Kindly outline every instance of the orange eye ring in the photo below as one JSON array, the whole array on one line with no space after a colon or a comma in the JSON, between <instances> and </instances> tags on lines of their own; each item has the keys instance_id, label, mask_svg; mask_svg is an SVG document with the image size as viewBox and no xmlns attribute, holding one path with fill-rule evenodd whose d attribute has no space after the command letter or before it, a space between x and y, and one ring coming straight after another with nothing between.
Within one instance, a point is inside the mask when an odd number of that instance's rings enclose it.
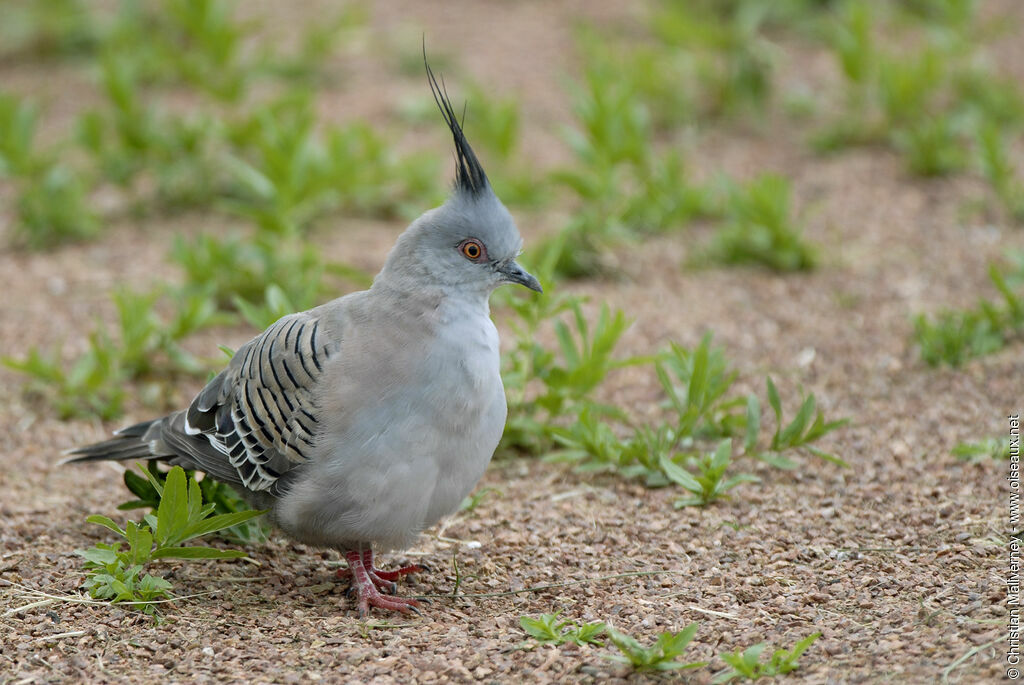
<instances>
[{"instance_id":1,"label":"orange eye ring","mask_svg":"<svg viewBox=\"0 0 1024 685\"><path fill-rule=\"evenodd\" d=\"M473 239L469 239L462 242L459 247L459 251L468 259L474 261L478 261L486 257L486 251L482 244L478 241Z\"/></svg>"}]
</instances>

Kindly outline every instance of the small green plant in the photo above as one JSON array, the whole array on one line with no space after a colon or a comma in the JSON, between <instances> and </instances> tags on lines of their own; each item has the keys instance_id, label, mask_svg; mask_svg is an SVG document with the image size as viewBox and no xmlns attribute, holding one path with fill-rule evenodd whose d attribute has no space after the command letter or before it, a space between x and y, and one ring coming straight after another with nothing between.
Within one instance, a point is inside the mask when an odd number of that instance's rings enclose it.
<instances>
[{"instance_id":1,"label":"small green plant","mask_svg":"<svg viewBox=\"0 0 1024 685\"><path fill-rule=\"evenodd\" d=\"M799 641L790 649L780 649L775 651L768 662L761 662L761 656L766 647L766 643L759 643L744 650L720 655L720 657L731 668L720 673L711 682L717 684L730 682L736 679L755 681L764 678L772 678L794 672L799 666L798 661L801 655L820 637L822 633L815 633Z\"/></svg>"},{"instance_id":2,"label":"small green plant","mask_svg":"<svg viewBox=\"0 0 1024 685\"><path fill-rule=\"evenodd\" d=\"M29 2L4 3L4 20L0 25L0 59L10 59L22 57L55 58L87 53L94 49L99 37L99 30L89 11L89 3L78 0L33 0Z\"/></svg>"},{"instance_id":3,"label":"small green plant","mask_svg":"<svg viewBox=\"0 0 1024 685\"><path fill-rule=\"evenodd\" d=\"M803 397L797 413L788 424L783 421L780 395L770 377L766 379L769 403L775 414L776 429L766 447L762 447L761 403L755 395L737 396L728 393L736 374L729 367L721 349L712 346L709 334L693 350L673 343L670 351L657 359L654 367L664 392L669 418L663 423L652 425L633 425L621 410L586 401L577 405L576 420L566 425L553 425L545 428L558 449L547 453L547 460L574 462L580 471L613 471L627 478L643 478L648 488L677 484L693 494L676 501L677 506L705 505L727 496L728 491L745 482L757 482L757 477L744 473L733 474L732 438L742 438L744 457L753 457L780 468L796 468L796 464L786 454L802 451L844 467L846 462L812 445L824 436L846 424L848 420L826 421L812 393ZM704 445L717 440L717 448L707 452Z\"/></svg>"},{"instance_id":4,"label":"small green plant","mask_svg":"<svg viewBox=\"0 0 1024 685\"><path fill-rule=\"evenodd\" d=\"M606 629L605 623L601 622L586 623L581 625L571 621L561 618L561 611L553 614L542 614L538 619L525 616L520 617L520 625L527 634L542 644L556 646L569 642L582 646L586 644L603 646L603 642L598 639Z\"/></svg>"},{"instance_id":5,"label":"small green plant","mask_svg":"<svg viewBox=\"0 0 1024 685\"><path fill-rule=\"evenodd\" d=\"M979 52L987 42L978 33L974 2L929 2L883 3L844 2L840 5L828 40L847 80L842 114L817 135L813 142L819 150L828 151L851 145L882 144L900 152L910 172L924 176L938 176L964 171L972 158L972 145L978 148L982 166L997 195L1013 216L1020 216L1020 200L1014 196L1012 183L996 131L1019 130L1024 123L1024 95L1019 86L995 74ZM893 45L916 44L914 50L889 49L880 45L879 36L885 34ZM891 40L895 36L913 36L912 40Z\"/></svg>"},{"instance_id":6,"label":"small green plant","mask_svg":"<svg viewBox=\"0 0 1024 685\"><path fill-rule=\"evenodd\" d=\"M730 184L726 201L725 212L727 219L725 226L716 233L710 244L696 260L730 264L763 266L776 271L800 271L813 269L817 262L816 251L802 238L801 231L792 218L790 185L787 178L773 174L765 174L744 186Z\"/></svg>"},{"instance_id":7,"label":"small green plant","mask_svg":"<svg viewBox=\"0 0 1024 685\"><path fill-rule=\"evenodd\" d=\"M1019 223L1024 223L1024 185L1019 178L1009 155L1010 144L996 125L988 123L982 126L977 135L980 161L983 174L1010 216Z\"/></svg>"},{"instance_id":8,"label":"small green plant","mask_svg":"<svg viewBox=\"0 0 1024 685\"><path fill-rule=\"evenodd\" d=\"M848 419L825 421L822 411L817 408L815 397L813 393L806 395L792 421L788 424L784 424L780 397L772 378L766 377L766 384L769 403L775 415L776 429L772 437L768 452L762 454L758 457L780 468L795 468L795 464L780 454L787 450L803 449L820 458L845 467L847 463L835 456L810 445L828 433L848 423Z\"/></svg>"},{"instance_id":9,"label":"small green plant","mask_svg":"<svg viewBox=\"0 0 1024 685\"><path fill-rule=\"evenodd\" d=\"M1002 303L981 298L974 309L954 310L946 309L931 317L919 313L913 320L915 341L919 348L922 359L931 366L946 364L957 368L969 359L993 353L1001 349L1024 330L1024 297L1014 292L1007 282L1007 277L1014 275L1005 273L992 263L989 267L989 277L1002 297Z\"/></svg>"},{"instance_id":10,"label":"small green plant","mask_svg":"<svg viewBox=\"0 0 1024 685\"><path fill-rule=\"evenodd\" d=\"M40 171L24 181L16 202L18 219L15 228L16 239L33 249L51 248L63 242L86 239L94 236L100 229L99 219L87 201L88 190L83 181L72 169L57 163Z\"/></svg>"},{"instance_id":11,"label":"small green plant","mask_svg":"<svg viewBox=\"0 0 1024 685\"><path fill-rule=\"evenodd\" d=\"M471 513L475 511L480 504L493 496L498 497L504 496L502 491L496 488L488 487L484 487L466 496L460 504L459 511Z\"/></svg>"},{"instance_id":12,"label":"small green plant","mask_svg":"<svg viewBox=\"0 0 1024 685\"><path fill-rule=\"evenodd\" d=\"M932 116L923 116L893 134L894 145L904 156L909 170L919 176L942 176L961 171L967 166L968 155L965 143L966 137L964 133L957 130L956 123L950 115L940 114Z\"/></svg>"},{"instance_id":13,"label":"small green plant","mask_svg":"<svg viewBox=\"0 0 1024 685\"><path fill-rule=\"evenodd\" d=\"M547 199L546 186L542 177L526 166L518 154L520 135L520 109L518 101L511 97L492 98L485 89L474 85L468 91L466 99L469 104L466 125L471 130L474 144L480 146L488 160L496 160L490 166L489 179L497 194L509 205L536 207Z\"/></svg>"},{"instance_id":14,"label":"small green plant","mask_svg":"<svg viewBox=\"0 0 1024 685\"><path fill-rule=\"evenodd\" d=\"M239 309L258 319L256 308L275 310L280 301L268 288L274 285L289 305L301 308L312 307L323 290L322 278L326 267L316 251L294 239L261 234L247 240L235 235L221 236L200 235L191 241L176 239L170 258L182 268L187 291L208 294L219 309L227 311Z\"/></svg>"},{"instance_id":15,"label":"small green plant","mask_svg":"<svg viewBox=\"0 0 1024 685\"><path fill-rule=\"evenodd\" d=\"M146 475L141 476L131 469L125 470L123 478L124 484L136 498L118 505L118 510L130 510L142 508L149 508L155 511L159 508L161 494L156 485L164 487L169 472L161 471L156 460L149 460L146 465ZM229 485L207 477L196 479L193 471L185 471L186 475L190 482L194 480L198 483L204 505L213 504L213 514L230 514L247 511L252 509L239 494ZM232 526L217 532L217 536L236 544L249 544L255 542L265 542L268 538L270 527L261 519L252 519Z\"/></svg>"},{"instance_id":16,"label":"small green plant","mask_svg":"<svg viewBox=\"0 0 1024 685\"><path fill-rule=\"evenodd\" d=\"M972 442L960 442L951 451L952 455L963 461L980 462L988 459L1007 460L1011 458L1011 442L1009 438L990 437L980 441Z\"/></svg>"},{"instance_id":17,"label":"small green plant","mask_svg":"<svg viewBox=\"0 0 1024 685\"><path fill-rule=\"evenodd\" d=\"M78 118L76 139L100 175L125 191L138 213L150 213L154 211L177 212L210 205L217 196L225 191L226 175L218 158L222 146L223 126L219 118L203 110L184 116L171 113L146 96L144 66L129 53L108 49L102 55L100 61L100 88L105 100L102 106L83 112Z\"/></svg>"},{"instance_id":18,"label":"small green plant","mask_svg":"<svg viewBox=\"0 0 1024 685\"><path fill-rule=\"evenodd\" d=\"M155 605L150 602L170 596L171 584L166 580L144 572L148 564L161 559L225 559L245 557L240 550L224 550L207 547L183 546L185 542L246 522L266 512L246 511L214 515L214 503L203 504L201 489L196 481L187 477L183 469L177 466L170 469L163 484L144 469L159 497L156 513L147 514L141 522L128 521L124 530L108 517L100 515L90 515L86 521L105 527L123 538L123 542L110 544L100 543L89 550L76 550L86 561L87 576L82 585L94 598L127 603L150 614L156 613Z\"/></svg>"},{"instance_id":19,"label":"small green plant","mask_svg":"<svg viewBox=\"0 0 1024 685\"><path fill-rule=\"evenodd\" d=\"M252 70L243 60L242 45L246 36L256 28L252 22L239 22L234 19L234 3L228 0L161 0L159 10L151 16L157 20L156 45L161 54L161 62L173 67L179 79L221 99L232 101L240 99L245 93Z\"/></svg>"},{"instance_id":20,"label":"small green plant","mask_svg":"<svg viewBox=\"0 0 1024 685\"><path fill-rule=\"evenodd\" d=\"M410 204L422 207L438 199L436 186L437 168L432 158L425 155L413 155L400 158L381 136L363 122L328 128L324 136L319 135L313 111L311 91L296 91L255 108L248 116L230 126L227 134L233 150L228 159L235 190L226 206L236 213L253 220L261 231L298 236L325 214L342 209L365 215L390 217L404 214Z\"/></svg>"},{"instance_id":21,"label":"small green plant","mask_svg":"<svg viewBox=\"0 0 1024 685\"><path fill-rule=\"evenodd\" d=\"M745 482L753 483L760 482L759 478L750 474L742 473L724 478L731 461L731 440L723 440L714 452L695 460L698 471L695 475L681 467L666 456L662 456L661 468L668 478L690 492L693 496L677 499L674 503L675 508L690 506L704 506L719 499L727 498L728 491Z\"/></svg>"},{"instance_id":22,"label":"small green plant","mask_svg":"<svg viewBox=\"0 0 1024 685\"><path fill-rule=\"evenodd\" d=\"M330 58L335 52L344 38L348 37L367 23L368 15L366 8L358 3L341 7L333 17L319 15L305 26L297 51L293 54L280 54L276 50L264 46L264 51L256 67L259 73L269 74L286 80L291 83L301 80L309 82L331 82L336 79L328 67Z\"/></svg>"},{"instance_id":23,"label":"small green plant","mask_svg":"<svg viewBox=\"0 0 1024 685\"><path fill-rule=\"evenodd\" d=\"M707 193L689 181L681 150L656 151L650 113L629 78L619 78L619 67L614 60L600 58L588 63L581 82L573 89L574 105L578 126L566 132L565 137L575 157L573 165L553 172L550 180L572 193L579 209L561 232L534 248L539 261L551 260L554 275L572 278L591 275L610 268L604 253L616 245L650 234L678 228L690 220L711 210Z\"/></svg>"},{"instance_id":24,"label":"small green plant","mask_svg":"<svg viewBox=\"0 0 1024 685\"><path fill-rule=\"evenodd\" d=\"M629 665L635 670L641 672L667 671L698 668L706 665L708 662L686 662L677 660L685 651L695 635L698 628L698 623L692 623L679 632L668 631L661 633L655 643L649 647L645 647L630 635L620 632L610 625L605 625L605 633L614 646L619 650L620 654L605 655L605 658Z\"/></svg>"},{"instance_id":25,"label":"small green plant","mask_svg":"<svg viewBox=\"0 0 1024 685\"><path fill-rule=\"evenodd\" d=\"M724 116L744 111L757 113L765 107L772 93L773 59L774 49L763 30L771 11L764 3L732 2L697 2L691 3L663 2L652 17L651 30L669 48L689 52L694 60L697 85L690 88L700 93L696 100L701 103L706 116Z\"/></svg>"},{"instance_id":26,"label":"small green plant","mask_svg":"<svg viewBox=\"0 0 1024 685\"><path fill-rule=\"evenodd\" d=\"M126 391L120 384L121 374L112 343L103 331L94 331L89 337L89 347L69 368L65 364L59 347L44 352L35 347L30 348L26 357L19 359L3 356L2 364L29 377L23 389L26 394L40 398L54 408L59 418L65 419L82 416L97 416L107 420L120 416Z\"/></svg>"},{"instance_id":27,"label":"small green plant","mask_svg":"<svg viewBox=\"0 0 1024 685\"><path fill-rule=\"evenodd\" d=\"M0 92L0 177L15 177L30 174L38 165L37 155L33 147L38 116L38 108L27 100Z\"/></svg>"},{"instance_id":28,"label":"small green plant","mask_svg":"<svg viewBox=\"0 0 1024 685\"><path fill-rule=\"evenodd\" d=\"M509 407L509 415L502 444L507 448L539 454L550 448L554 428L562 417L576 415L588 408L592 411L599 407L590 397L613 369L644 361L636 358L616 359L613 351L629 324L621 310L613 314L605 304L601 309L595 324L587 322L579 298L558 298L542 295L513 305L521 318L515 326L517 333L516 345L505 357L505 381ZM572 327L565 320L555 320L554 327L558 345L558 353L542 346L535 337L540 325L567 310L571 312ZM538 381L541 389L537 394L531 393L528 383Z\"/></svg>"},{"instance_id":29,"label":"small green plant","mask_svg":"<svg viewBox=\"0 0 1024 685\"><path fill-rule=\"evenodd\" d=\"M284 290L274 282L266 288L264 299L262 303L254 304L236 296L234 303L236 308L243 318L249 325L258 330L263 330L287 314L308 309L309 305L304 306L296 305ZM309 291L304 292L299 301L304 302L313 302L315 295L315 289L318 284L313 282Z\"/></svg>"},{"instance_id":30,"label":"small green plant","mask_svg":"<svg viewBox=\"0 0 1024 685\"><path fill-rule=\"evenodd\" d=\"M218 321L213 303L208 296L200 294L180 298L173 316L166 320L155 313L154 307L162 293L158 290L141 294L122 289L113 295L118 314L119 327L116 339L101 325L90 334L87 350L67 367L62 357L60 346L46 353L32 347L24 359L2 357L3 364L30 377L25 389L31 395L36 395L55 408L61 419L97 414L108 419L121 415L125 393L124 385L130 381L153 376L167 378L177 374L203 375L207 367L181 348L180 341L200 329ZM150 392L142 394L154 402L157 398Z\"/></svg>"}]
</instances>

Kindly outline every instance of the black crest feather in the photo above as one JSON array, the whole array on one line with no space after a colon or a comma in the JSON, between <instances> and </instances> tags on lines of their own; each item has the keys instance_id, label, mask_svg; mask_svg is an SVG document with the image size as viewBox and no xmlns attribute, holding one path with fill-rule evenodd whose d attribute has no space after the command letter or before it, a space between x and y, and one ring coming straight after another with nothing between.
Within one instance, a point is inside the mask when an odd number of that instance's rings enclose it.
<instances>
[{"instance_id":1,"label":"black crest feather","mask_svg":"<svg viewBox=\"0 0 1024 685\"><path fill-rule=\"evenodd\" d=\"M440 85L427 61L424 45L424 62L432 93L442 115L453 135L457 165L456 182L456 187L460 190L474 194L482 192L488 188L488 179L474 152L466 139L458 119L453 109L444 86L443 76Z\"/></svg>"}]
</instances>

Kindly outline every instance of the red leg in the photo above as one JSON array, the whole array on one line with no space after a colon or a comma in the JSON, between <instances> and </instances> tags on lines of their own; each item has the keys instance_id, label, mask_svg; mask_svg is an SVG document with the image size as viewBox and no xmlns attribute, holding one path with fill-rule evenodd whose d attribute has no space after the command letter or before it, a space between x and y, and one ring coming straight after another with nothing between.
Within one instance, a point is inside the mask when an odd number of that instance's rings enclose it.
<instances>
[{"instance_id":1,"label":"red leg","mask_svg":"<svg viewBox=\"0 0 1024 685\"><path fill-rule=\"evenodd\" d=\"M413 611L418 612L416 608L419 604L417 600L409 598L387 597L380 594L379 589L394 591L395 583L380 577L372 565L372 551L368 550L358 551L353 550L345 552L345 557L349 565L346 573L339 569L338 577L351 576L352 587L357 596L359 614L362 619L367 615L371 606L406 613Z\"/></svg>"},{"instance_id":2,"label":"red leg","mask_svg":"<svg viewBox=\"0 0 1024 685\"><path fill-rule=\"evenodd\" d=\"M389 571L376 568L373 562L373 554L371 549L361 551L361 560L375 585L380 589L392 594L396 591L395 581L406 575L430 571L426 566L416 564ZM339 569L336 577L347 578L352 576L350 569Z\"/></svg>"}]
</instances>

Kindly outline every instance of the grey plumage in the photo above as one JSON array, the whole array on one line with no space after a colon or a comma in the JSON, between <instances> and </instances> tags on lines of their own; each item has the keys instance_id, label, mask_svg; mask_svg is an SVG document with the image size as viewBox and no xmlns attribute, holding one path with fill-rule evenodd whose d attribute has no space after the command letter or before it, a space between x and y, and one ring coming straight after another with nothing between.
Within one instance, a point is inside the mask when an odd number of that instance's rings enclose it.
<instances>
[{"instance_id":1,"label":"grey plumage","mask_svg":"<svg viewBox=\"0 0 1024 685\"><path fill-rule=\"evenodd\" d=\"M407 612L416 601L383 597L376 591L413 568L387 573L372 566L372 550L405 548L423 529L454 510L479 479L500 439L507 411L499 369L498 334L489 316L488 295L502 283L517 283L538 291L541 285L515 262L523 244L510 214L494 194L445 94L427 65L428 81L455 142L457 168L455 188L445 204L422 215L402 233L369 291L353 293L313 309L286 316L238 350L227 367L200 392L186 410L121 430L114 439L72 451L73 460L156 458L199 470L238 487L258 506L269 508L275 524L301 542L340 549L348 559L362 614L370 605Z\"/></svg>"}]
</instances>

